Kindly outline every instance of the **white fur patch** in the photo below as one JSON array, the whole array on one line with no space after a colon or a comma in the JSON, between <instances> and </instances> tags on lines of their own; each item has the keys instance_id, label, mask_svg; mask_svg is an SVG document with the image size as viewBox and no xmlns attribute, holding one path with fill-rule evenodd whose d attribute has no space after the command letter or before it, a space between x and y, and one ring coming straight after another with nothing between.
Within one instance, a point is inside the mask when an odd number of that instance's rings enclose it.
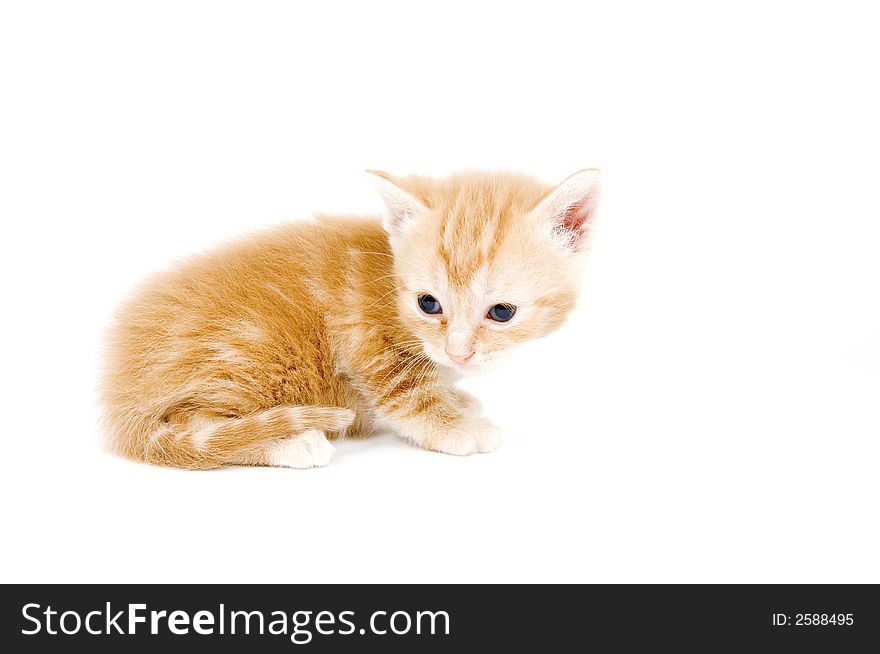
<instances>
[{"instance_id":1,"label":"white fur patch","mask_svg":"<svg viewBox=\"0 0 880 654\"><path fill-rule=\"evenodd\" d=\"M320 430L308 430L296 436L281 440L269 447L266 452L266 463L272 466L296 468L307 468L324 466L329 463L335 450L333 446Z\"/></svg>"},{"instance_id":2,"label":"white fur patch","mask_svg":"<svg viewBox=\"0 0 880 654\"><path fill-rule=\"evenodd\" d=\"M216 429L217 425L212 423L193 429L190 435L190 440L197 449L203 450L205 449L210 438Z\"/></svg>"}]
</instances>

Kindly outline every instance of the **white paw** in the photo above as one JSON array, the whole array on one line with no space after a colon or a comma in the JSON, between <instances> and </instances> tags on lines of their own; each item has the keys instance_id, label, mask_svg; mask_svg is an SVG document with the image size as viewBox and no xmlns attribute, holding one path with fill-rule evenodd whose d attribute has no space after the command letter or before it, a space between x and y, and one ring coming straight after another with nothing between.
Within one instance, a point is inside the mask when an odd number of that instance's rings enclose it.
<instances>
[{"instance_id":1,"label":"white paw","mask_svg":"<svg viewBox=\"0 0 880 654\"><path fill-rule=\"evenodd\" d=\"M329 463L335 450L335 448L321 431L315 430L308 430L296 436L278 441L268 449L266 455L267 463L272 466L296 468L307 468L324 466Z\"/></svg>"},{"instance_id":2,"label":"white paw","mask_svg":"<svg viewBox=\"0 0 880 654\"><path fill-rule=\"evenodd\" d=\"M501 439L501 430L485 418L473 418L465 421L458 426L446 429L432 441L431 448L441 452L461 456L492 451L499 446Z\"/></svg>"}]
</instances>

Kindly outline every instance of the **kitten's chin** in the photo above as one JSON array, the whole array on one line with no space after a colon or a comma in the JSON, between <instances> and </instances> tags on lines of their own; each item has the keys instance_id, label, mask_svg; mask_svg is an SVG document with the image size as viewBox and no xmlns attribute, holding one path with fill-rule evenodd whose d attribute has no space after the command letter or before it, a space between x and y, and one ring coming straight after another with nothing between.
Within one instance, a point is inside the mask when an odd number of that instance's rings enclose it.
<instances>
[{"instance_id":1,"label":"kitten's chin","mask_svg":"<svg viewBox=\"0 0 880 654\"><path fill-rule=\"evenodd\" d=\"M448 374L454 377L471 376L478 375L487 371L492 367L491 365L472 363L460 364L449 361L441 362Z\"/></svg>"},{"instance_id":2,"label":"kitten's chin","mask_svg":"<svg viewBox=\"0 0 880 654\"><path fill-rule=\"evenodd\" d=\"M463 374L476 375L487 373L496 369L503 360L503 356L496 355L470 363L470 362L464 366L458 366Z\"/></svg>"}]
</instances>

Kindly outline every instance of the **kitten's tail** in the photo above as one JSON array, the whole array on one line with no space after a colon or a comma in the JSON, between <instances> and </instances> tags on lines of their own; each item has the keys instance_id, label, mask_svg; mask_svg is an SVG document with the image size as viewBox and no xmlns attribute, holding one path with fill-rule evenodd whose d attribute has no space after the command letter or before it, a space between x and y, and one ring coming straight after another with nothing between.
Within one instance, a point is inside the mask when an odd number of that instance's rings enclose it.
<instances>
[{"instance_id":1,"label":"kitten's tail","mask_svg":"<svg viewBox=\"0 0 880 654\"><path fill-rule=\"evenodd\" d=\"M352 410L335 407L308 406L272 407L257 413L237 418L194 418L187 421L153 423L141 432L144 438L128 440L124 443L117 441L115 449L125 456L158 465L192 469L207 469L240 462L243 456L279 440L313 429L330 432L341 432L353 422L355 415Z\"/></svg>"}]
</instances>

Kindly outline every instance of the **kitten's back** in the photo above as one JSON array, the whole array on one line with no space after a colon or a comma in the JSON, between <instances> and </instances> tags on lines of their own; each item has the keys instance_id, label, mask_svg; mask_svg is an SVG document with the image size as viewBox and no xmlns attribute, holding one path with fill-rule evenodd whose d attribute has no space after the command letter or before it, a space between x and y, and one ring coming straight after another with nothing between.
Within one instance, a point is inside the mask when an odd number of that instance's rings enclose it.
<instances>
[{"instance_id":1,"label":"kitten's back","mask_svg":"<svg viewBox=\"0 0 880 654\"><path fill-rule=\"evenodd\" d=\"M333 376L332 355L323 329L352 273L352 260L361 250L387 254L387 240L377 217L323 217L259 232L234 243L185 260L146 281L120 309L108 337L102 391L110 448L130 458L186 467L212 467L226 463L257 444L309 428L339 431L353 420L352 411L334 408L342 405L341 391L325 381ZM292 413L289 403L295 394L299 407L310 406L312 414ZM370 265L390 268L390 258L374 256ZM366 275L381 276L381 270L369 270Z\"/></svg>"}]
</instances>

